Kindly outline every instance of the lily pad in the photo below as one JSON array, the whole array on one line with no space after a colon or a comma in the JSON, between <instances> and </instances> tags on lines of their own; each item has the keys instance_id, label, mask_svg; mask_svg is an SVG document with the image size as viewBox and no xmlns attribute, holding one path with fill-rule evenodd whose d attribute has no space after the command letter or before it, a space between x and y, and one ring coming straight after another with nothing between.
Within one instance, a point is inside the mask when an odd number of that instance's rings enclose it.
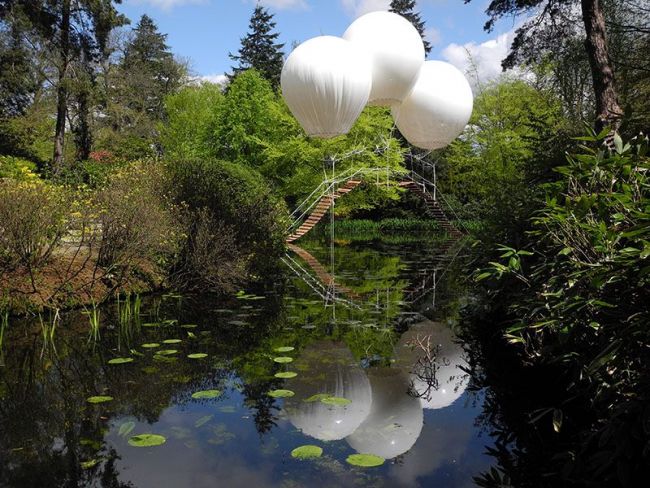
<instances>
[{"instance_id":1,"label":"lily pad","mask_svg":"<svg viewBox=\"0 0 650 488\"><path fill-rule=\"evenodd\" d=\"M92 396L86 399L88 403L96 404L108 402L113 400L113 397L109 396Z\"/></svg>"},{"instance_id":2,"label":"lily pad","mask_svg":"<svg viewBox=\"0 0 650 488\"><path fill-rule=\"evenodd\" d=\"M81 468L84 469L89 469L97 465L100 461L100 459L93 459L91 460L85 461L80 463Z\"/></svg>"},{"instance_id":3,"label":"lily pad","mask_svg":"<svg viewBox=\"0 0 650 488\"><path fill-rule=\"evenodd\" d=\"M347 457L346 461L350 464L354 466L365 467L372 467L381 466L386 461L382 457L371 454L354 454Z\"/></svg>"},{"instance_id":4,"label":"lily pad","mask_svg":"<svg viewBox=\"0 0 650 488\"><path fill-rule=\"evenodd\" d=\"M167 350L161 350L156 352L156 354L165 356L177 354L178 352L178 350L173 349L169 349Z\"/></svg>"},{"instance_id":5,"label":"lily pad","mask_svg":"<svg viewBox=\"0 0 650 488\"><path fill-rule=\"evenodd\" d=\"M321 457L323 450L321 447L313 445L304 445L291 450L291 456L298 459L309 459Z\"/></svg>"},{"instance_id":6,"label":"lily pad","mask_svg":"<svg viewBox=\"0 0 650 488\"><path fill-rule=\"evenodd\" d=\"M283 398L292 397L296 394L293 391L284 389L276 389L278 390L273 390L269 392L268 391L268 395L274 398Z\"/></svg>"},{"instance_id":7,"label":"lily pad","mask_svg":"<svg viewBox=\"0 0 650 488\"><path fill-rule=\"evenodd\" d=\"M161 341L165 344L177 344L182 342L182 340L180 339L168 339L163 341Z\"/></svg>"},{"instance_id":8,"label":"lily pad","mask_svg":"<svg viewBox=\"0 0 650 488\"><path fill-rule=\"evenodd\" d=\"M328 405L339 406L344 406L348 405L353 402L348 399L342 397L328 396L320 399L320 402Z\"/></svg>"},{"instance_id":9,"label":"lily pad","mask_svg":"<svg viewBox=\"0 0 650 488\"><path fill-rule=\"evenodd\" d=\"M124 437L131 433L134 429L136 425L135 422L131 421L127 421L120 425L118 433L118 435Z\"/></svg>"},{"instance_id":10,"label":"lily pad","mask_svg":"<svg viewBox=\"0 0 650 488\"><path fill-rule=\"evenodd\" d=\"M108 364L113 364L111 365L118 364L123 364L132 362L135 360L132 358L127 358L115 358L108 361Z\"/></svg>"},{"instance_id":11,"label":"lily pad","mask_svg":"<svg viewBox=\"0 0 650 488\"><path fill-rule=\"evenodd\" d=\"M192 398L197 399L210 399L215 398L222 394L220 390L213 389L215 390L209 390L199 391L192 394Z\"/></svg>"},{"instance_id":12,"label":"lily pad","mask_svg":"<svg viewBox=\"0 0 650 488\"><path fill-rule=\"evenodd\" d=\"M141 345L142 348L155 348L160 347L160 344L158 343L146 343Z\"/></svg>"},{"instance_id":13,"label":"lily pad","mask_svg":"<svg viewBox=\"0 0 650 488\"><path fill-rule=\"evenodd\" d=\"M274 357L274 361L278 363L289 363L293 361L293 359L292 357L284 356Z\"/></svg>"},{"instance_id":14,"label":"lily pad","mask_svg":"<svg viewBox=\"0 0 650 488\"><path fill-rule=\"evenodd\" d=\"M184 324L180 327L187 329L193 329L198 327L198 325L196 324Z\"/></svg>"},{"instance_id":15,"label":"lily pad","mask_svg":"<svg viewBox=\"0 0 650 488\"><path fill-rule=\"evenodd\" d=\"M208 356L208 354L204 353L192 353L194 354L189 354L187 357L191 359L200 359L204 358Z\"/></svg>"},{"instance_id":16,"label":"lily pad","mask_svg":"<svg viewBox=\"0 0 650 488\"><path fill-rule=\"evenodd\" d=\"M134 447L150 447L162 445L166 442L166 438L164 436L156 434L141 434L139 435L133 436L128 440L128 444Z\"/></svg>"},{"instance_id":17,"label":"lily pad","mask_svg":"<svg viewBox=\"0 0 650 488\"><path fill-rule=\"evenodd\" d=\"M206 415L197 420L194 425L195 425L196 428L198 428L202 426L208 422L213 418L213 415Z\"/></svg>"},{"instance_id":18,"label":"lily pad","mask_svg":"<svg viewBox=\"0 0 650 488\"><path fill-rule=\"evenodd\" d=\"M322 400L330 397L332 395L324 393L320 393L311 396L303 400L305 402L313 402L322 401Z\"/></svg>"},{"instance_id":19,"label":"lily pad","mask_svg":"<svg viewBox=\"0 0 650 488\"><path fill-rule=\"evenodd\" d=\"M297 376L297 374L296 372L288 371L286 372L280 372L275 374L274 376L277 378L288 379L293 378Z\"/></svg>"},{"instance_id":20,"label":"lily pad","mask_svg":"<svg viewBox=\"0 0 650 488\"><path fill-rule=\"evenodd\" d=\"M284 353L286 352L290 352L294 350L296 348L289 346L281 346L283 347L278 347L273 350L276 352Z\"/></svg>"}]
</instances>

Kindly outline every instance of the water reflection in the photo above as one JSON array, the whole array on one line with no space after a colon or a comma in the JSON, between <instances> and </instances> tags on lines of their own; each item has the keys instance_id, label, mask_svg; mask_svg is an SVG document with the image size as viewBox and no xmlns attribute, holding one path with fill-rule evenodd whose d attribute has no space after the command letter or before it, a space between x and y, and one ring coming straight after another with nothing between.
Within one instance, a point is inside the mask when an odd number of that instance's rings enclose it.
<instances>
[{"instance_id":1,"label":"water reflection","mask_svg":"<svg viewBox=\"0 0 650 488\"><path fill-rule=\"evenodd\" d=\"M370 383L365 373L354 359L347 345L342 342L318 341L309 345L301 354L295 365L298 376L286 382L286 387L296 393L295 397L287 399L285 406L289 419L293 425L307 435L319 440L327 441L343 439L357 429L369 414L372 400ZM329 395L350 400L351 404L344 406L334 406L325 404L320 401L318 395Z\"/></svg>"},{"instance_id":2,"label":"water reflection","mask_svg":"<svg viewBox=\"0 0 650 488\"><path fill-rule=\"evenodd\" d=\"M378 455L387 459L391 459L410 450L418 438L422 429L423 421L422 407L418 398L408 395L410 380L408 374L396 368L372 368L369 372L370 383L372 387L372 406L369 417L361 424L357 430L346 438L349 445L359 453L370 453Z\"/></svg>"},{"instance_id":3,"label":"water reflection","mask_svg":"<svg viewBox=\"0 0 650 488\"><path fill-rule=\"evenodd\" d=\"M12 346L0 374L0 486L16 487L79 486L143 487L174 486L372 486L464 486L488 464L474 422L480 407L469 405L463 355L447 323L430 321L403 301L416 273L428 267L429 255L419 246L408 248L401 246L364 248L336 247L336 279L356 296L357 307L343 307L339 301L322 302L307 283L295 278L279 281L267 290L225 302L207 297L145 300L139 326L124 325L111 307L102 310L103 331L98 344L88 343L88 318L81 314L67 314L56 338L57 354L40 354L38 321L34 329L10 328ZM435 314L450 318L458 302L453 273L447 273L438 291ZM362 471L345 464L347 456L356 452L375 453L389 460L383 467ZM166 436L167 442L160 447L140 449L128 445L129 435L149 432ZM291 459L291 449L303 444L318 444L325 450L322 459L308 462ZM349 405L333 406L309 398L322 393L351 400ZM292 363L278 364L273 361L279 346L294 346ZM211 400L192 400L193 391L218 388L223 394ZM106 394L115 398L111 402L92 406L85 401L89 396ZM286 399L271 398L268 391L281 388L293 390L296 396ZM430 337L432 355L413 345L415 340ZM109 358L133 357L131 364L108 365ZM280 371L296 371L299 376L285 380L273 376ZM316 246L309 253L322 259L330 251ZM208 354L202 359L187 358L194 353ZM175 354L156 354L173 348Z\"/></svg>"},{"instance_id":4,"label":"water reflection","mask_svg":"<svg viewBox=\"0 0 650 488\"><path fill-rule=\"evenodd\" d=\"M410 392L421 399L423 407L429 409L439 409L449 406L463 394L469 382L469 375L466 371L468 366L464 356L464 351L450 327L441 323L426 320L411 326L401 337L396 346L396 357L398 366L410 373Z\"/></svg>"}]
</instances>

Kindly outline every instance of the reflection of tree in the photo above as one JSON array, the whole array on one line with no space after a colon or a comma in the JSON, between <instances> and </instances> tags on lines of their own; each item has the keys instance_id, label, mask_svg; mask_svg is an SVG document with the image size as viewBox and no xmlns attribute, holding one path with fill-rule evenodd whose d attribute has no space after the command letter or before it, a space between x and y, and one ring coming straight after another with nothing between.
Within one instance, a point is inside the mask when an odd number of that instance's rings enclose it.
<instances>
[{"instance_id":1,"label":"reflection of tree","mask_svg":"<svg viewBox=\"0 0 650 488\"><path fill-rule=\"evenodd\" d=\"M280 409L276 404L276 399L269 396L268 392L276 388L278 381L272 382L257 382L244 384L242 393L245 397L245 405L250 409L254 411L253 417L257 432L261 435L271 431L276 425L278 418L276 414Z\"/></svg>"}]
</instances>

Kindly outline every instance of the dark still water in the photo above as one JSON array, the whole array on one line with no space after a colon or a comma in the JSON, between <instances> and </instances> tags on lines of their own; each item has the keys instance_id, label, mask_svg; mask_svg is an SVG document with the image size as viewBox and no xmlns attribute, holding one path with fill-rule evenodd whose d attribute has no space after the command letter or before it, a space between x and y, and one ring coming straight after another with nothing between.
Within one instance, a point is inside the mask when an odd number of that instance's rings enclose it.
<instances>
[{"instance_id":1,"label":"dark still water","mask_svg":"<svg viewBox=\"0 0 650 488\"><path fill-rule=\"evenodd\" d=\"M339 241L333 247L312 240L286 255L286 276L263 292L241 294L228 302L169 296L130 301L98 310L99 338L89 333L92 313L64 314L52 333L50 316L30 323L11 322L5 334L0 380L0 486L16 487L83 486L110 487L298 487L307 486L466 487L494 461L484 453L492 439L480 430L484 391L473 387L467 365L467 354L453 332L458 310L466 299L455 265L459 247L444 243L354 243ZM323 448L321 457L297 460L291 452L304 444ZM353 454L370 454L381 466L360 468L347 462ZM149 442L160 445L141 447L136 444Z\"/></svg>"}]
</instances>

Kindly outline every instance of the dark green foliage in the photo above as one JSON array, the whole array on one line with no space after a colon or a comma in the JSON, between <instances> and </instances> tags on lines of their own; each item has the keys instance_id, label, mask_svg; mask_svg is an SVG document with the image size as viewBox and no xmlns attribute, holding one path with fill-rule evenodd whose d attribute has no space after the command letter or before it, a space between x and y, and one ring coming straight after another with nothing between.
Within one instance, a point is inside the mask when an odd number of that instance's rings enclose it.
<instances>
[{"instance_id":1,"label":"dark green foliage","mask_svg":"<svg viewBox=\"0 0 650 488\"><path fill-rule=\"evenodd\" d=\"M546 418L546 426L560 433L563 442L552 448L559 465L544 467L557 478L580 480L594 486L628 486L631 480L639 478L650 463L648 419L650 395L650 328L650 180L650 160L647 156L648 139L628 145L616 137L613 153L583 147L581 152L568 158L568 165L557 169L563 179L549 187L546 203L532 220L533 229L527 236L529 253L502 246L500 259L494 261L478 275L478 280L490 280L489 296L495 308L504 303L497 326L508 341L518 347L521 360L529 364L551 367L561 372L558 379L568 390L552 408L539 412L537 418ZM601 143L607 132L583 138L594 147Z\"/></svg>"},{"instance_id":2,"label":"dark green foliage","mask_svg":"<svg viewBox=\"0 0 650 488\"><path fill-rule=\"evenodd\" d=\"M276 43L279 33L273 31L276 25L273 19L273 15L265 8L258 4L255 8L250 20L248 34L241 39L241 46L237 55L229 54L231 60L238 62L237 66L233 67L233 73L230 79L251 68L255 69L275 87L279 86L284 54L283 50L284 44Z\"/></svg>"},{"instance_id":3,"label":"dark green foliage","mask_svg":"<svg viewBox=\"0 0 650 488\"><path fill-rule=\"evenodd\" d=\"M207 209L215 219L234 231L236 242L240 249L249 256L252 269L257 270L271 267L274 263L274 257L279 257L284 250L284 233L286 226L286 207L272 195L270 189L258 172L242 166L222 161L211 160L209 161L181 161L170 164L170 169L174 182L173 187L178 201L186 203L191 210Z\"/></svg>"},{"instance_id":4,"label":"dark green foliage","mask_svg":"<svg viewBox=\"0 0 650 488\"><path fill-rule=\"evenodd\" d=\"M415 4L416 4L415 0L391 0L390 7L390 11L398 14L404 17L411 22L421 35L425 50L425 54L427 55L431 52L432 46L430 42L425 37L425 23L421 18L419 12L414 12Z\"/></svg>"}]
</instances>

